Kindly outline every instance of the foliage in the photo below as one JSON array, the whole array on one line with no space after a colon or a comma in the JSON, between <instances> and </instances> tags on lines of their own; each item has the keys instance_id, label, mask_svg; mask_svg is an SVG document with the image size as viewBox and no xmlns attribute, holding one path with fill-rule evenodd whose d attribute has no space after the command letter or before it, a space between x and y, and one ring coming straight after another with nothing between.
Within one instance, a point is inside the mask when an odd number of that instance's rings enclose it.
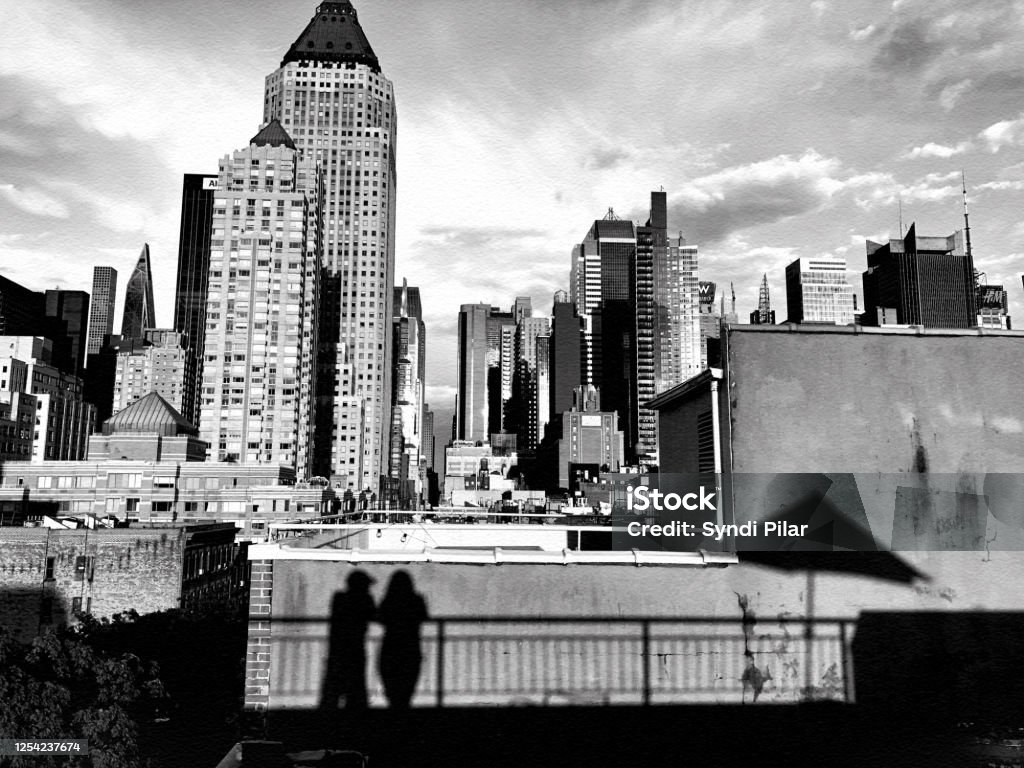
<instances>
[{"instance_id":1,"label":"foliage","mask_svg":"<svg viewBox=\"0 0 1024 768\"><path fill-rule=\"evenodd\" d=\"M6 630L0 629L0 739L84 739L89 742L90 754L67 757L33 755L9 758L12 768L70 767L131 768L148 765L139 751L136 719L164 696L155 664L143 662L134 654L109 655L93 647L74 629L63 628L46 632L27 645L16 642Z\"/></svg>"}]
</instances>

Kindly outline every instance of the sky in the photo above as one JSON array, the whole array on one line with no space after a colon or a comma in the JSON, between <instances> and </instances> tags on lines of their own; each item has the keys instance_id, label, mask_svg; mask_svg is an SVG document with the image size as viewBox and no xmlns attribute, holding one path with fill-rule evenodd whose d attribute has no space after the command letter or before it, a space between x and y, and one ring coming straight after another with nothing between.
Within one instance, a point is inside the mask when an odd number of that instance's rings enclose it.
<instances>
[{"instance_id":1,"label":"sky","mask_svg":"<svg viewBox=\"0 0 1024 768\"><path fill-rule=\"evenodd\" d=\"M517 295L531 296L536 314L549 314L553 292L568 287L571 248L606 211L644 223L652 189L668 192L669 232L699 246L700 278L734 286L741 319L755 307L760 276L766 272L778 320L785 319L784 267L799 256L833 255L848 259L850 281L860 295L866 238L884 242L914 221L920 234L944 236L963 226L961 171L966 175L975 266L1006 290L1024 328L1024 3L1005 0L821 0L783 3L752 0L584 0L547 3L534 0L354 0L361 24L394 88L398 114L396 278L420 287L427 326L427 401L448 418L454 403L457 312L461 303L487 302L507 309ZM315 12L311 0L176 0L9 3L0 30L0 274L37 290L55 287L90 291L93 265L115 266L121 293L144 242L151 244L158 325L172 326L182 174L216 172L218 159L247 143L260 127L264 80Z\"/></svg>"}]
</instances>

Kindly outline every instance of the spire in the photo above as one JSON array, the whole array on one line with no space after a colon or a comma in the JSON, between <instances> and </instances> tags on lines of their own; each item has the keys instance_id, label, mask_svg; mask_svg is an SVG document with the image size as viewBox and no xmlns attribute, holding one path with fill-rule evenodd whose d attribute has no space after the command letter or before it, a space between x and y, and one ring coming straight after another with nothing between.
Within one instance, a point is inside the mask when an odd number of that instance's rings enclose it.
<instances>
[{"instance_id":1,"label":"spire","mask_svg":"<svg viewBox=\"0 0 1024 768\"><path fill-rule=\"evenodd\" d=\"M127 283L121 330L121 337L126 338L143 339L145 329L156 327L155 318L153 284L148 243L145 243L136 265Z\"/></svg>"},{"instance_id":2,"label":"spire","mask_svg":"<svg viewBox=\"0 0 1024 768\"><path fill-rule=\"evenodd\" d=\"M750 314L750 323L758 325L765 324L775 324L775 314L770 305L770 298L767 277L765 272L760 285L759 294L758 308Z\"/></svg>"},{"instance_id":3,"label":"spire","mask_svg":"<svg viewBox=\"0 0 1024 768\"><path fill-rule=\"evenodd\" d=\"M281 125L279 121L275 118L265 125L250 141L250 145L259 146L284 146L295 151L296 146L290 136Z\"/></svg>"},{"instance_id":4,"label":"spire","mask_svg":"<svg viewBox=\"0 0 1024 768\"><path fill-rule=\"evenodd\" d=\"M368 65L375 73L380 71L379 62L359 24L356 11L349 0L322 2L317 8L314 16L283 58L282 66L290 62L312 61L321 62L354 63Z\"/></svg>"},{"instance_id":5,"label":"spire","mask_svg":"<svg viewBox=\"0 0 1024 768\"><path fill-rule=\"evenodd\" d=\"M408 292L407 279L403 278L400 301L400 317L404 318L408 317Z\"/></svg>"}]
</instances>

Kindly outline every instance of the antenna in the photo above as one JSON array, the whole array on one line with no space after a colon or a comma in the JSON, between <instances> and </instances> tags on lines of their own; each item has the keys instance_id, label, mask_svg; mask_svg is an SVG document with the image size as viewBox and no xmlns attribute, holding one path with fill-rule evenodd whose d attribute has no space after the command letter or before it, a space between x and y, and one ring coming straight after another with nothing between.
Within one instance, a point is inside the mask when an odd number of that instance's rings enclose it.
<instances>
[{"instance_id":1,"label":"antenna","mask_svg":"<svg viewBox=\"0 0 1024 768\"><path fill-rule=\"evenodd\" d=\"M899 225L900 240L902 240L904 236L903 220L902 211L902 202L901 194L898 195Z\"/></svg>"},{"instance_id":2,"label":"antenna","mask_svg":"<svg viewBox=\"0 0 1024 768\"><path fill-rule=\"evenodd\" d=\"M965 175L962 168L962 187L965 225L965 235L966 255L973 265L970 234L969 217Z\"/></svg>"}]
</instances>

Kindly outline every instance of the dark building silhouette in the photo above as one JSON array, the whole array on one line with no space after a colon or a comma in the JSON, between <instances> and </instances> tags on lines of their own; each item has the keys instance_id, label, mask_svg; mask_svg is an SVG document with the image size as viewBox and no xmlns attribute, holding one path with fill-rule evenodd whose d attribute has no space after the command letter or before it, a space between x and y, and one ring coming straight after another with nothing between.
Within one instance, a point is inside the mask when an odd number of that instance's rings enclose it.
<instances>
[{"instance_id":1,"label":"dark building silhouette","mask_svg":"<svg viewBox=\"0 0 1024 768\"><path fill-rule=\"evenodd\" d=\"M104 342L104 338L113 333L117 282L117 272L113 267L105 266L95 266L93 272L93 279L86 356L98 353Z\"/></svg>"},{"instance_id":2,"label":"dark building silhouette","mask_svg":"<svg viewBox=\"0 0 1024 768\"><path fill-rule=\"evenodd\" d=\"M575 390L581 383L581 346L583 327L581 319L565 291L557 291L555 295L552 310L552 329L549 343L550 365L550 415L553 420L560 414L572 408Z\"/></svg>"},{"instance_id":3,"label":"dark building silhouette","mask_svg":"<svg viewBox=\"0 0 1024 768\"><path fill-rule=\"evenodd\" d=\"M864 323L870 325L892 323L941 328L969 328L977 326L977 306L973 260L965 246L963 229L944 237L918 236L913 223L903 239L891 239L885 244L866 242L868 267L863 276L865 306Z\"/></svg>"},{"instance_id":4,"label":"dark building silhouette","mask_svg":"<svg viewBox=\"0 0 1024 768\"><path fill-rule=\"evenodd\" d=\"M133 338L142 339L146 328L156 327L153 292L153 281L148 244L144 244L142 251L126 286L125 301L120 334L123 338Z\"/></svg>"},{"instance_id":5,"label":"dark building silhouette","mask_svg":"<svg viewBox=\"0 0 1024 768\"><path fill-rule=\"evenodd\" d=\"M44 298L42 294L31 290L7 278L0 276L0 335L39 335L39 320L44 314Z\"/></svg>"},{"instance_id":6,"label":"dark building silhouette","mask_svg":"<svg viewBox=\"0 0 1024 768\"><path fill-rule=\"evenodd\" d=\"M45 312L49 328L46 335L54 341L54 364L63 371L79 376L86 362L88 336L87 332L90 298L88 293L82 291L48 290L45 293Z\"/></svg>"},{"instance_id":7,"label":"dark building silhouette","mask_svg":"<svg viewBox=\"0 0 1024 768\"><path fill-rule=\"evenodd\" d=\"M183 181L175 304L174 328L183 334L187 348L196 368L195 383L184 396L192 402L192 413L199 415L199 382L202 378L206 304L211 243L214 194L217 187L217 176L185 173Z\"/></svg>"}]
</instances>

